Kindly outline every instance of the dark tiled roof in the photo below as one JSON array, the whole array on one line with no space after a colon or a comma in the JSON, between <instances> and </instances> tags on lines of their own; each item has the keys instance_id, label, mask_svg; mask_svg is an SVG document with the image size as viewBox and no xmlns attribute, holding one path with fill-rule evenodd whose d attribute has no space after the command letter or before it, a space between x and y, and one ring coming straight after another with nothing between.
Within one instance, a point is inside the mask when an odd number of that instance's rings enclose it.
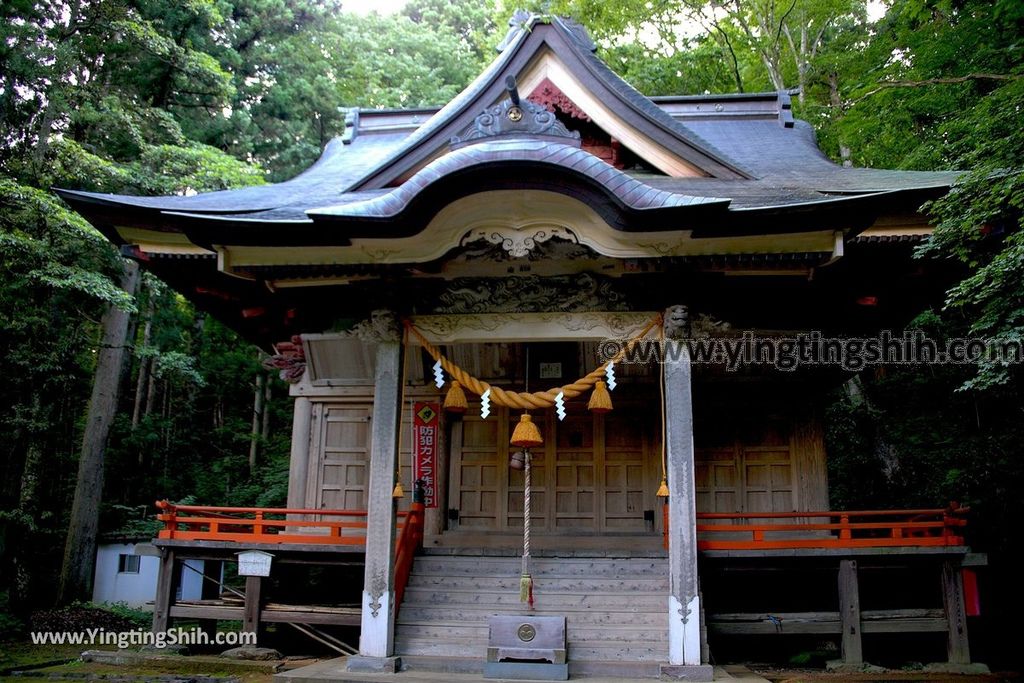
<instances>
[{"instance_id":1,"label":"dark tiled roof","mask_svg":"<svg viewBox=\"0 0 1024 683\"><path fill-rule=\"evenodd\" d=\"M851 195L876 195L901 191L941 190L954 182L957 173L898 171L839 167L818 150L811 125L799 120L790 127L781 115L789 99L786 93L646 98L621 79L597 58L587 34L578 24L556 19L550 24L514 33L507 48L473 83L442 109L395 110L352 113L347 135L330 142L321 157L309 170L283 183L183 197L142 197L61 191L62 196L99 224L152 225L160 229L192 229L201 224L232 225L237 235L255 226L310 224L309 216L346 216L375 222L400 213L429 183L454 175L461 164L539 163L590 176L629 210L684 205L729 205L730 213L797 206L840 200ZM616 171L582 150L561 150L562 145L523 141L504 148L489 142L447 153L437 136L478 111L469 108L495 86L534 35L543 34L572 59L575 69L588 71L606 95L609 90L638 115L634 121L658 127L681 149L694 149L744 173L747 178L677 177ZM429 141L439 156L405 181L399 173L391 186L354 190L369 177L404 161L415 150L423 157L421 145Z\"/></svg>"},{"instance_id":2,"label":"dark tiled roof","mask_svg":"<svg viewBox=\"0 0 1024 683\"><path fill-rule=\"evenodd\" d=\"M430 163L399 187L384 194L334 206L310 210L306 213L315 219L335 217L387 219L398 216L429 186L447 177L465 173L477 173L479 168L498 163L506 164L521 163L550 165L579 176L603 188L608 195L616 198L628 209L636 210L703 205L728 205L729 200L703 196L689 196L671 191L657 189L616 169L584 150L565 144L519 139L512 139L478 144L456 150Z\"/></svg>"},{"instance_id":3,"label":"dark tiled roof","mask_svg":"<svg viewBox=\"0 0 1024 683\"><path fill-rule=\"evenodd\" d=\"M338 201L353 180L375 165L407 136L401 133L359 136L349 144L337 137L328 144L319 160L303 173L285 182L186 196L146 197L60 190L60 194L73 203L81 200L112 206L134 207L156 211L170 211L208 215L236 216L267 220L301 220L305 218L304 210L312 206L328 205Z\"/></svg>"}]
</instances>

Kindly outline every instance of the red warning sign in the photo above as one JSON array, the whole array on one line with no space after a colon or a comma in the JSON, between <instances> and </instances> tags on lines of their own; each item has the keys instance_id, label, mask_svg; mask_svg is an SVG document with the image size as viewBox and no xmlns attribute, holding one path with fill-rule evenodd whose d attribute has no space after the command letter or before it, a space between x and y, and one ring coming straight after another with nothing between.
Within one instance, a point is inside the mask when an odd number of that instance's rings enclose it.
<instances>
[{"instance_id":1,"label":"red warning sign","mask_svg":"<svg viewBox=\"0 0 1024 683\"><path fill-rule=\"evenodd\" d=\"M436 403L422 403L418 402L414 404L413 435L413 482L420 481L423 487L425 508L437 508L436 472L439 429L439 418L440 406Z\"/></svg>"}]
</instances>

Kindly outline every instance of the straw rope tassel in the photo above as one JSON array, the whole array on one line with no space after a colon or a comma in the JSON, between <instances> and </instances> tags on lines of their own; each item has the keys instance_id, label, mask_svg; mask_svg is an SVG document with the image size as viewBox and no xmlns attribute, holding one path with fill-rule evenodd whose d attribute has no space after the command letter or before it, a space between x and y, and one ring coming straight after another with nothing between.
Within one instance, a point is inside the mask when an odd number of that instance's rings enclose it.
<instances>
[{"instance_id":1,"label":"straw rope tassel","mask_svg":"<svg viewBox=\"0 0 1024 683\"><path fill-rule=\"evenodd\" d=\"M453 380L447 393L444 402L443 407L445 411L455 413L465 413L468 408L467 399L459 381Z\"/></svg>"},{"instance_id":2,"label":"straw rope tassel","mask_svg":"<svg viewBox=\"0 0 1024 683\"><path fill-rule=\"evenodd\" d=\"M603 364L585 376L572 383L545 391L529 393L503 390L499 387L490 385L474 377L442 355L439 349L429 342L424 336L410 321L405 321L406 327L420 342L424 349L435 361L439 361L446 372L464 388L477 395L481 395L490 388L490 401L495 405L524 410L554 407L556 398L561 391L566 399L573 399L592 389L599 380L603 381L608 363ZM617 363L625 356L628 350L642 339L662 322L662 316L658 315L639 333L625 344L618 354L607 362Z\"/></svg>"},{"instance_id":3,"label":"straw rope tassel","mask_svg":"<svg viewBox=\"0 0 1024 683\"><path fill-rule=\"evenodd\" d=\"M533 587L533 581L529 571L531 516L531 468L532 454L526 449L524 476L524 526L523 549L520 588L520 601L528 603L530 609L534 608Z\"/></svg>"}]
</instances>

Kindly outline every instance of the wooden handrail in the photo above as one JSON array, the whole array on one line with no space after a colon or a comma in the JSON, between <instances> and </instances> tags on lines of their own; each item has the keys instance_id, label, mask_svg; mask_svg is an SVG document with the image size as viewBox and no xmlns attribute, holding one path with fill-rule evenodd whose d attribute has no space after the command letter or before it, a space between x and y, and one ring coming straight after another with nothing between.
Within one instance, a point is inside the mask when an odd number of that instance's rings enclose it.
<instances>
[{"instance_id":1,"label":"wooden handrail","mask_svg":"<svg viewBox=\"0 0 1024 683\"><path fill-rule=\"evenodd\" d=\"M207 512L218 515L268 513L281 514L324 514L336 516L366 516L366 510L309 509L305 508L273 508L188 505L173 504L165 500L155 502L156 508L172 510L178 512ZM399 515L406 515L402 511Z\"/></svg>"},{"instance_id":2,"label":"wooden handrail","mask_svg":"<svg viewBox=\"0 0 1024 683\"><path fill-rule=\"evenodd\" d=\"M952 510L948 508L933 508L929 509L881 510L841 511L823 511L759 512L697 513L698 519L726 519L743 518L747 519L762 518L796 518L819 517L840 517L844 516L855 517L889 516L956 515L965 514L964 508Z\"/></svg>"},{"instance_id":3,"label":"wooden handrail","mask_svg":"<svg viewBox=\"0 0 1024 683\"><path fill-rule=\"evenodd\" d=\"M869 548L873 547L958 546L965 545L961 530L968 523L963 517L969 510L953 504L947 508L895 510L757 512L697 513L698 550L747 550L801 548ZM664 516L665 546L670 542L667 505Z\"/></svg>"},{"instance_id":4,"label":"wooden handrail","mask_svg":"<svg viewBox=\"0 0 1024 683\"><path fill-rule=\"evenodd\" d=\"M201 540L246 543L288 544L359 545L365 544L366 510L340 510L289 508L226 507L193 505L176 505L166 501L158 501L155 506L162 511L156 517L164 526L158 533L158 538L172 540ZM408 513L398 512L399 528L403 528Z\"/></svg>"},{"instance_id":5,"label":"wooden handrail","mask_svg":"<svg viewBox=\"0 0 1024 683\"><path fill-rule=\"evenodd\" d=\"M423 518L424 504L417 502L413 502L407 518L407 522L403 525L401 533L396 543L395 554L394 599L394 608L396 617L402 602L415 555L422 548L423 540Z\"/></svg>"}]
</instances>

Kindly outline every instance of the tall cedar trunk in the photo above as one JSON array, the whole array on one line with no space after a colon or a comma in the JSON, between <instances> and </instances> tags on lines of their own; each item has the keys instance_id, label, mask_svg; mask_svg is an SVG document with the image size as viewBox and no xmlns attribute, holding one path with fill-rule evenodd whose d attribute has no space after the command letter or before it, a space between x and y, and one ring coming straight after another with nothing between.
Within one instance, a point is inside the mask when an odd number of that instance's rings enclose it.
<instances>
[{"instance_id":1,"label":"tall cedar trunk","mask_svg":"<svg viewBox=\"0 0 1024 683\"><path fill-rule=\"evenodd\" d=\"M828 79L830 94L830 105L834 109L833 118L836 119L842 114L842 103L838 86L838 76L836 72L832 72L828 74ZM841 161L844 167L852 167L851 151L850 147L844 144L844 140L840 139L839 144L839 149Z\"/></svg>"},{"instance_id":2,"label":"tall cedar trunk","mask_svg":"<svg viewBox=\"0 0 1024 683\"><path fill-rule=\"evenodd\" d=\"M171 438L171 404L173 387L169 379L165 379L163 383L164 387L162 412L163 424L163 440L165 451L169 454Z\"/></svg>"},{"instance_id":3,"label":"tall cedar trunk","mask_svg":"<svg viewBox=\"0 0 1024 683\"><path fill-rule=\"evenodd\" d=\"M265 383L263 408L261 416L262 423L261 426L261 441L266 444L270 431L270 404L272 396L272 388L273 384L269 377L264 374L264 385Z\"/></svg>"},{"instance_id":4,"label":"tall cedar trunk","mask_svg":"<svg viewBox=\"0 0 1024 683\"><path fill-rule=\"evenodd\" d=\"M142 414L143 400L147 385L147 381L152 365L152 359L148 356L140 357L139 369L135 392L132 419L132 426L133 430L138 427ZM147 350L151 341L152 329L152 321L155 310L155 293L151 289L147 308L146 321L144 326L142 348ZM139 463L144 459L140 450Z\"/></svg>"},{"instance_id":5,"label":"tall cedar trunk","mask_svg":"<svg viewBox=\"0 0 1024 683\"><path fill-rule=\"evenodd\" d=\"M798 101L802 106L805 102L805 93L807 85L807 75L809 67L808 58L809 51L808 42L808 33L806 21L801 23L800 36L800 49L797 58L798 82L799 91L798 96Z\"/></svg>"},{"instance_id":6,"label":"tall cedar trunk","mask_svg":"<svg viewBox=\"0 0 1024 683\"><path fill-rule=\"evenodd\" d=\"M109 432L116 413L122 366L126 358L125 347L130 314L111 304L102 318L102 340L97 355L97 362L80 455L78 473L70 520L58 595L59 603L90 599L98 529L100 503L102 498L104 467L104 453ZM120 286L132 296L136 293L139 277L138 263L126 261Z\"/></svg>"},{"instance_id":7,"label":"tall cedar trunk","mask_svg":"<svg viewBox=\"0 0 1024 683\"><path fill-rule=\"evenodd\" d=\"M255 387L249 456L249 466L250 476L254 475L255 472L261 426L264 409L264 389L266 381L265 373L261 371L257 374Z\"/></svg>"},{"instance_id":8,"label":"tall cedar trunk","mask_svg":"<svg viewBox=\"0 0 1024 683\"><path fill-rule=\"evenodd\" d=\"M45 434L41 434L37 428L28 429L28 441L19 486L18 511L30 519L35 520L39 517L40 484L42 480L44 444ZM37 551L32 536L32 531L19 525L18 529L10 540L14 579L14 589L11 593L11 604L17 612L32 604L34 591L33 581L34 571L33 556ZM45 414L39 394L35 393L32 398L31 421L34 426L45 423L51 416ZM45 411L50 414L53 410L48 406Z\"/></svg>"},{"instance_id":9,"label":"tall cedar trunk","mask_svg":"<svg viewBox=\"0 0 1024 683\"><path fill-rule=\"evenodd\" d=\"M153 411L155 404L157 388L157 384L155 368L155 358L150 358L150 367L148 375L148 383L145 407L143 413L144 417L148 417Z\"/></svg>"}]
</instances>

